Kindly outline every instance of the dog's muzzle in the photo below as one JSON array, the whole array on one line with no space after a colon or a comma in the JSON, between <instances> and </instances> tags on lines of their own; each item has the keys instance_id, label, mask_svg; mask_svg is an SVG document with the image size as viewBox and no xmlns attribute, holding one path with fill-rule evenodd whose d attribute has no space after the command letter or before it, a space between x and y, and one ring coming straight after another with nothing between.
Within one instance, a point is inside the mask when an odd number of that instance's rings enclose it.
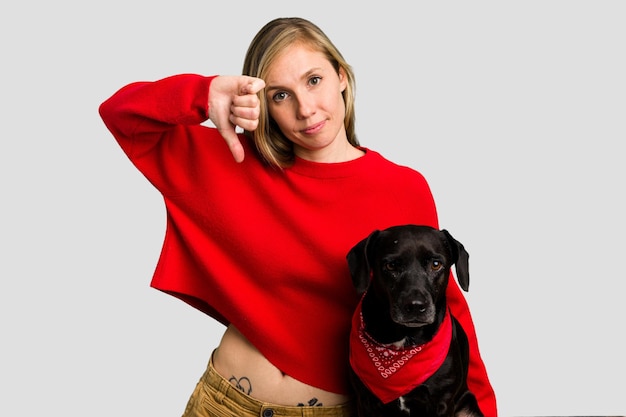
<instances>
[{"instance_id":1,"label":"dog's muzzle","mask_svg":"<svg viewBox=\"0 0 626 417\"><path fill-rule=\"evenodd\" d=\"M408 327L419 327L433 323L435 319L435 308L432 301L423 296L405 297L392 305L391 310L391 319L398 324Z\"/></svg>"}]
</instances>

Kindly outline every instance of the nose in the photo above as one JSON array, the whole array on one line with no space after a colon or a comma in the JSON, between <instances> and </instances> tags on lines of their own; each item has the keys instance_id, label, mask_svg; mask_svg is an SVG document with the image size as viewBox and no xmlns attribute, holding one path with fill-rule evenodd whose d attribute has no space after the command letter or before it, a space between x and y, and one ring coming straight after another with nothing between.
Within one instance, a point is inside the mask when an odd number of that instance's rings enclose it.
<instances>
[{"instance_id":1,"label":"nose","mask_svg":"<svg viewBox=\"0 0 626 417\"><path fill-rule=\"evenodd\" d=\"M312 98L306 95L299 95L297 98L297 117L300 119L305 119L310 117L315 114L315 110L314 102Z\"/></svg>"},{"instance_id":2,"label":"nose","mask_svg":"<svg viewBox=\"0 0 626 417\"><path fill-rule=\"evenodd\" d=\"M427 305L425 301L423 300L418 299L414 299L409 302L404 304L403 309L404 314L409 315L413 315L419 313L423 313L427 310Z\"/></svg>"}]
</instances>

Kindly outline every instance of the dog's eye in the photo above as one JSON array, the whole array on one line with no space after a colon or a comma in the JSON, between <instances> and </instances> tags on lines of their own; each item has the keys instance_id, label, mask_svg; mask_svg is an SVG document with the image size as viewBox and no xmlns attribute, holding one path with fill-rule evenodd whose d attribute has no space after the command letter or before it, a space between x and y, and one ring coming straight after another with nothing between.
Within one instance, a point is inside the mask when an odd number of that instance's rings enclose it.
<instances>
[{"instance_id":1,"label":"dog's eye","mask_svg":"<svg viewBox=\"0 0 626 417\"><path fill-rule=\"evenodd\" d=\"M383 265L383 267L386 271L393 272L397 271L399 266L399 265L397 262L393 261L388 261L390 262L385 262Z\"/></svg>"},{"instance_id":2,"label":"dog's eye","mask_svg":"<svg viewBox=\"0 0 626 417\"><path fill-rule=\"evenodd\" d=\"M431 263L431 270L435 271L439 271L443 266L443 263L437 260L432 260Z\"/></svg>"}]
</instances>

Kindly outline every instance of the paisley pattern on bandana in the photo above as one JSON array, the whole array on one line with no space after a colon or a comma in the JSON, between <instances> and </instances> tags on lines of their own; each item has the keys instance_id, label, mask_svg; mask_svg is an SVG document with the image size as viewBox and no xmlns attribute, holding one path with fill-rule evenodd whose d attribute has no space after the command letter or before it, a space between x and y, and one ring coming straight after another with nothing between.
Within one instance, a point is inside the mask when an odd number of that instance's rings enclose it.
<instances>
[{"instance_id":1,"label":"paisley pattern on bandana","mask_svg":"<svg viewBox=\"0 0 626 417\"><path fill-rule=\"evenodd\" d=\"M425 381L436 372L445 360L452 340L452 319L448 309L442 322L433 339L422 345L405 348L396 348L392 345L381 344L374 340L365 330L362 314L362 299L353 315L350 339L350 364L353 370L370 391L374 394L384 403L388 403L406 394Z\"/></svg>"},{"instance_id":2,"label":"paisley pattern on bandana","mask_svg":"<svg viewBox=\"0 0 626 417\"><path fill-rule=\"evenodd\" d=\"M412 358L416 354L422 350L422 346L417 346L410 349L396 349L391 346L379 344L368 335L364 328L362 313L360 315L361 325L358 332L359 339L365 348L373 364L380 373L382 378L387 378L396 372Z\"/></svg>"}]
</instances>

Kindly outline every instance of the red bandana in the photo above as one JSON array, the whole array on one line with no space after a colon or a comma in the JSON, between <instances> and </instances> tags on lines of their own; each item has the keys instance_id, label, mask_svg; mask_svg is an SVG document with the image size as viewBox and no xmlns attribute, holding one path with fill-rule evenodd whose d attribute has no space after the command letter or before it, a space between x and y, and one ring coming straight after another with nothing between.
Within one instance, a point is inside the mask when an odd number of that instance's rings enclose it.
<instances>
[{"instance_id":1,"label":"red bandana","mask_svg":"<svg viewBox=\"0 0 626 417\"><path fill-rule=\"evenodd\" d=\"M448 352L452 336L452 324L449 310L445 316L443 322L432 340L422 345L408 348L396 348L392 345L382 345L371 338L364 329L361 307L361 301L357 307L353 316L350 340L350 363L352 368L366 386L385 404L390 402L406 394L429 378L442 364Z\"/></svg>"}]
</instances>

